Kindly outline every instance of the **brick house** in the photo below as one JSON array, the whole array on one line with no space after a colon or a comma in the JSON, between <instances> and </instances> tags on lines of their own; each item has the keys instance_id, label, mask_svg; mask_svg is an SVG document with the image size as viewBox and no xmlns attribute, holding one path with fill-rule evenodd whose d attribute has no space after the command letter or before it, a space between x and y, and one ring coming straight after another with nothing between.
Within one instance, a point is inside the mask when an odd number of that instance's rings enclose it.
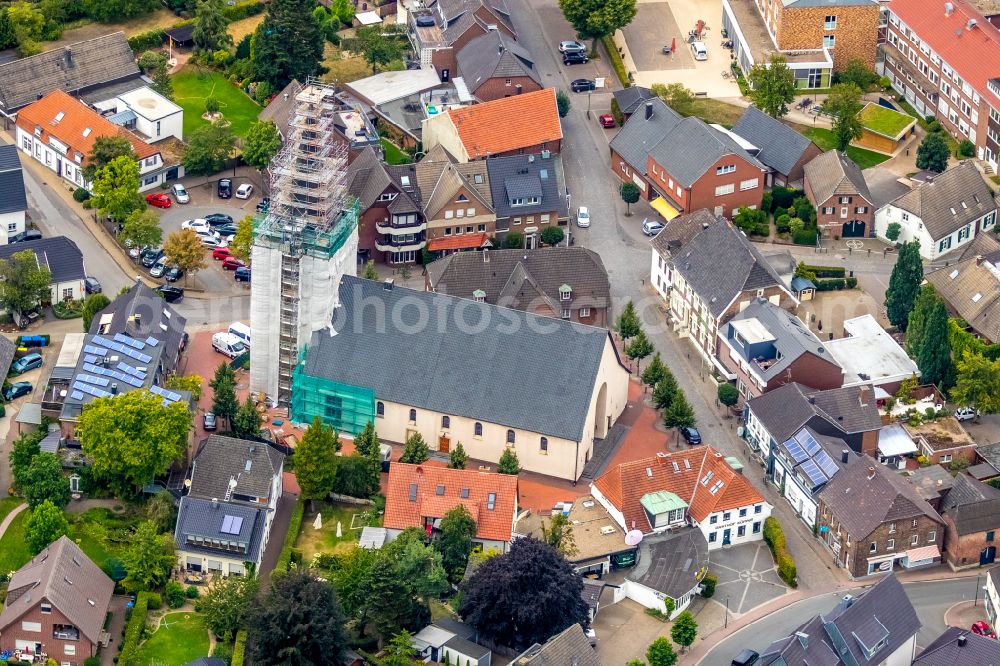
<instances>
[{"instance_id":1,"label":"brick house","mask_svg":"<svg viewBox=\"0 0 1000 666\"><path fill-rule=\"evenodd\" d=\"M793 314L761 298L756 300L722 327L719 332L718 356L723 365L736 376L736 385L740 393L741 401L755 397L791 382L796 382L814 389L834 389L843 385L844 371L811 330Z\"/></svg>"},{"instance_id":2,"label":"brick house","mask_svg":"<svg viewBox=\"0 0 1000 666\"><path fill-rule=\"evenodd\" d=\"M729 134L711 127L698 118L682 118L660 99L646 101L643 112L633 114L611 142L611 166L616 175L625 182L637 182L651 204L668 219L682 212L690 212L705 208L714 211L716 215L730 216L741 206L759 207L764 190L766 167L753 157Z\"/></svg>"},{"instance_id":3,"label":"brick house","mask_svg":"<svg viewBox=\"0 0 1000 666\"><path fill-rule=\"evenodd\" d=\"M428 151L424 158L413 167L415 182L414 195L419 203L426 226L427 250L443 256L453 252L491 248L490 239L496 234L496 217L494 212L486 161L458 163L442 146L438 145Z\"/></svg>"},{"instance_id":4,"label":"brick house","mask_svg":"<svg viewBox=\"0 0 1000 666\"><path fill-rule=\"evenodd\" d=\"M558 155L543 155L529 154L489 158L486 162L496 220L497 237L505 240L509 231L519 233L523 236L523 248L533 249L541 245L541 235L547 227L568 225L567 193L562 158Z\"/></svg>"},{"instance_id":5,"label":"brick house","mask_svg":"<svg viewBox=\"0 0 1000 666\"><path fill-rule=\"evenodd\" d=\"M470 41L491 31L501 31L508 37L517 38L505 0L430 0L412 11L408 11L408 36L414 51L419 60L421 69L434 68L442 81L447 81L456 76L457 55Z\"/></svg>"},{"instance_id":6,"label":"brick house","mask_svg":"<svg viewBox=\"0 0 1000 666\"><path fill-rule=\"evenodd\" d=\"M917 445L919 453L925 457L931 464L950 465L957 462L971 464L975 463L977 447L976 442L953 416L947 416L936 420L922 423L918 427L905 423L901 424Z\"/></svg>"},{"instance_id":7,"label":"brick house","mask_svg":"<svg viewBox=\"0 0 1000 666\"><path fill-rule=\"evenodd\" d=\"M99 645L108 645L111 639L103 630L115 583L66 536L62 536L12 575L0 619L0 651L21 651L24 661L31 661L33 656L43 652L60 664L82 664L84 660L97 654Z\"/></svg>"},{"instance_id":8,"label":"brick house","mask_svg":"<svg viewBox=\"0 0 1000 666\"><path fill-rule=\"evenodd\" d=\"M896 473L867 456L861 456L859 460L847 466L832 478L819 494L818 531L821 541L830 549L838 566L845 568L852 579L889 571L898 566L909 569L933 564L941 558L940 547L944 537L944 520L917 493L915 487Z\"/></svg>"},{"instance_id":9,"label":"brick house","mask_svg":"<svg viewBox=\"0 0 1000 666\"><path fill-rule=\"evenodd\" d=\"M560 152L563 135L556 102L556 92L553 87L464 107L452 108L447 111L430 117L423 124L422 136L425 150L441 145L461 163L508 155L541 154L543 157Z\"/></svg>"},{"instance_id":10,"label":"brick house","mask_svg":"<svg viewBox=\"0 0 1000 666\"><path fill-rule=\"evenodd\" d=\"M874 232L874 217L876 205L861 170L855 162L839 151L829 151L818 156L804 166L804 189L806 196L816 209L818 228L826 235L839 235L845 237L865 237Z\"/></svg>"},{"instance_id":11,"label":"brick house","mask_svg":"<svg viewBox=\"0 0 1000 666\"><path fill-rule=\"evenodd\" d=\"M925 278L946 303L951 313L965 321L968 328L978 336L991 343L1000 342L1000 241L995 234L979 234L966 249L959 260L948 266L926 273Z\"/></svg>"},{"instance_id":12,"label":"brick house","mask_svg":"<svg viewBox=\"0 0 1000 666\"><path fill-rule=\"evenodd\" d=\"M787 124L766 114L755 107L750 105L732 128L731 132L754 146L749 152L769 169L766 186L774 184L792 186L797 186L803 178L804 165L822 153L821 149L813 142Z\"/></svg>"},{"instance_id":13,"label":"brick house","mask_svg":"<svg viewBox=\"0 0 1000 666\"><path fill-rule=\"evenodd\" d=\"M782 308L791 309L798 304L774 270L742 233L727 221L701 209L692 214L673 218L652 241L651 266L651 283L658 294L669 306L671 327L682 337L689 337L704 359L730 380L736 376L718 360L717 351L719 329L758 298L763 298Z\"/></svg>"},{"instance_id":14,"label":"brick house","mask_svg":"<svg viewBox=\"0 0 1000 666\"><path fill-rule=\"evenodd\" d=\"M512 37L499 30L492 30L487 33L473 39L458 53L457 60L458 69L468 90L481 101L488 101L542 89L541 79L535 67L532 55Z\"/></svg>"},{"instance_id":15,"label":"brick house","mask_svg":"<svg viewBox=\"0 0 1000 666\"><path fill-rule=\"evenodd\" d=\"M997 534L1000 530L1000 490L960 473L955 478L954 484L942 501L940 512L945 524L945 548L948 563L953 570L993 564L996 558L997 546Z\"/></svg>"}]
</instances>

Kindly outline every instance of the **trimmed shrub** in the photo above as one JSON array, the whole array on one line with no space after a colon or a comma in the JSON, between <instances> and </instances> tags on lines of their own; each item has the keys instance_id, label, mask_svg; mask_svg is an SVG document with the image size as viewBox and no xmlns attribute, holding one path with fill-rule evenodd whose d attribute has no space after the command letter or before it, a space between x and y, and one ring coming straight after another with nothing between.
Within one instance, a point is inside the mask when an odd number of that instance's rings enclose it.
<instances>
[{"instance_id":1,"label":"trimmed shrub","mask_svg":"<svg viewBox=\"0 0 1000 666\"><path fill-rule=\"evenodd\" d=\"M248 0L248 1L225 7L222 13L229 22L235 22L261 13L265 10L266 6L262 3L255 0Z\"/></svg>"},{"instance_id":2,"label":"trimmed shrub","mask_svg":"<svg viewBox=\"0 0 1000 666\"><path fill-rule=\"evenodd\" d=\"M815 282L817 291L824 291L843 290L847 284L844 278L834 278L833 279L817 280Z\"/></svg>"},{"instance_id":3,"label":"trimmed shrub","mask_svg":"<svg viewBox=\"0 0 1000 666\"><path fill-rule=\"evenodd\" d=\"M803 229L793 234L792 239L793 243L800 245L816 245L818 233L816 229L812 228L813 229Z\"/></svg>"},{"instance_id":4,"label":"trimmed shrub","mask_svg":"<svg viewBox=\"0 0 1000 666\"><path fill-rule=\"evenodd\" d=\"M841 266L817 266L807 265L803 264L803 269L813 273L819 278L844 278L847 270Z\"/></svg>"},{"instance_id":5,"label":"trimmed shrub","mask_svg":"<svg viewBox=\"0 0 1000 666\"><path fill-rule=\"evenodd\" d=\"M601 41L608 53L611 64L623 88L627 88L632 85L621 56L617 49L613 39L610 35L602 37Z\"/></svg>"},{"instance_id":6,"label":"trimmed shrub","mask_svg":"<svg viewBox=\"0 0 1000 666\"><path fill-rule=\"evenodd\" d=\"M803 191L788 188L781 186L772 188L772 197L774 205L786 209L790 207L795 198L803 194Z\"/></svg>"},{"instance_id":7,"label":"trimmed shrub","mask_svg":"<svg viewBox=\"0 0 1000 666\"><path fill-rule=\"evenodd\" d=\"M773 195L769 190L762 195L762 200L760 208L767 212L771 212L774 204L773 201Z\"/></svg>"},{"instance_id":8,"label":"trimmed shrub","mask_svg":"<svg viewBox=\"0 0 1000 666\"><path fill-rule=\"evenodd\" d=\"M701 595L705 598L710 598L714 595L717 583L717 576L709 571L702 581L702 590Z\"/></svg>"},{"instance_id":9,"label":"trimmed shrub","mask_svg":"<svg viewBox=\"0 0 1000 666\"><path fill-rule=\"evenodd\" d=\"M780 578L793 588L797 586L797 569L792 557L784 551L778 558L778 574Z\"/></svg>"},{"instance_id":10,"label":"trimmed shrub","mask_svg":"<svg viewBox=\"0 0 1000 666\"><path fill-rule=\"evenodd\" d=\"M122 666L133 666L138 648L146 622L149 605L149 599L152 593L140 592L137 596L134 608L131 611L125 631L125 635L117 662ZM159 595L155 595L157 599L157 609L159 606Z\"/></svg>"},{"instance_id":11,"label":"trimmed shrub","mask_svg":"<svg viewBox=\"0 0 1000 666\"><path fill-rule=\"evenodd\" d=\"M245 646L247 638L247 633L245 629L240 629L236 635L232 653L231 666L243 666L245 658Z\"/></svg>"},{"instance_id":12,"label":"trimmed shrub","mask_svg":"<svg viewBox=\"0 0 1000 666\"><path fill-rule=\"evenodd\" d=\"M183 605L185 598L185 591L183 585L175 581L171 580L166 583L165 588L165 593L167 600L168 606L173 609L178 608Z\"/></svg>"},{"instance_id":13,"label":"trimmed shrub","mask_svg":"<svg viewBox=\"0 0 1000 666\"><path fill-rule=\"evenodd\" d=\"M625 121L624 115L616 99L613 98L611 102L611 106L610 108L611 114L619 127L623 126Z\"/></svg>"},{"instance_id":14,"label":"trimmed shrub","mask_svg":"<svg viewBox=\"0 0 1000 666\"><path fill-rule=\"evenodd\" d=\"M88 657L84 660L84 666L100 666L101 662L100 657L96 656Z\"/></svg>"},{"instance_id":15,"label":"trimmed shrub","mask_svg":"<svg viewBox=\"0 0 1000 666\"><path fill-rule=\"evenodd\" d=\"M159 593L151 592L147 592L147 610L159 610L162 606L162 598Z\"/></svg>"},{"instance_id":16,"label":"trimmed shrub","mask_svg":"<svg viewBox=\"0 0 1000 666\"><path fill-rule=\"evenodd\" d=\"M304 501L300 498L297 503L290 521L289 527L276 567L276 571L280 572L289 570L291 566L293 547L298 535L302 523L304 508ZM235 662L235 649L234 651L234 664Z\"/></svg>"},{"instance_id":17,"label":"trimmed shrub","mask_svg":"<svg viewBox=\"0 0 1000 666\"><path fill-rule=\"evenodd\" d=\"M195 599L199 598L200 594L199 587L191 585L186 588L185 593L186 598L191 599Z\"/></svg>"},{"instance_id":18,"label":"trimmed shrub","mask_svg":"<svg viewBox=\"0 0 1000 666\"><path fill-rule=\"evenodd\" d=\"M166 42L166 34L164 29L156 29L150 31L132 36L127 41L133 52L138 53L161 47Z\"/></svg>"},{"instance_id":19,"label":"trimmed shrub","mask_svg":"<svg viewBox=\"0 0 1000 666\"><path fill-rule=\"evenodd\" d=\"M770 549L777 565L779 577L788 585L793 588L797 587L797 570L793 559L787 551L785 537L780 523L775 517L769 517L764 521L763 537Z\"/></svg>"},{"instance_id":20,"label":"trimmed shrub","mask_svg":"<svg viewBox=\"0 0 1000 666\"><path fill-rule=\"evenodd\" d=\"M74 200L81 203L91 198L90 194L85 188L79 187L74 190L73 195Z\"/></svg>"},{"instance_id":21,"label":"trimmed shrub","mask_svg":"<svg viewBox=\"0 0 1000 666\"><path fill-rule=\"evenodd\" d=\"M776 218L775 222L777 231L780 233L786 233L790 231L790 217L787 213Z\"/></svg>"},{"instance_id":22,"label":"trimmed shrub","mask_svg":"<svg viewBox=\"0 0 1000 666\"><path fill-rule=\"evenodd\" d=\"M846 289L856 289L858 282L857 278L853 277L849 277L845 279Z\"/></svg>"},{"instance_id":23,"label":"trimmed shrub","mask_svg":"<svg viewBox=\"0 0 1000 666\"><path fill-rule=\"evenodd\" d=\"M780 217L788 214L788 210L785 207L777 206L774 209L773 213L776 220Z\"/></svg>"}]
</instances>

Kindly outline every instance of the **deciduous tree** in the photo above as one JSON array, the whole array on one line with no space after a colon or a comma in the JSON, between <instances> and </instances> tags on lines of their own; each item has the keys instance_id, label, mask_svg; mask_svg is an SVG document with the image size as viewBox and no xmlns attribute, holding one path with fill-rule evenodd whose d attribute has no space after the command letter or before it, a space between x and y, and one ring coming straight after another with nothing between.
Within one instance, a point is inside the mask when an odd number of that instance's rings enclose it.
<instances>
[{"instance_id":1,"label":"deciduous tree","mask_svg":"<svg viewBox=\"0 0 1000 666\"><path fill-rule=\"evenodd\" d=\"M923 269L922 262L919 252L919 241L912 241L902 245L891 275L886 294L887 317L890 323L905 332L908 322L909 315L914 305L923 277Z\"/></svg>"},{"instance_id":2,"label":"deciduous tree","mask_svg":"<svg viewBox=\"0 0 1000 666\"><path fill-rule=\"evenodd\" d=\"M688 611L682 611L674 620L671 629L671 637L674 642L685 649L691 646L697 636L697 622L692 614Z\"/></svg>"},{"instance_id":3,"label":"deciduous tree","mask_svg":"<svg viewBox=\"0 0 1000 666\"><path fill-rule=\"evenodd\" d=\"M203 379L197 375L185 375L183 376L174 374L170 376L165 383L165 388L190 392L193 400L197 402L200 398L202 393L202 385Z\"/></svg>"},{"instance_id":4,"label":"deciduous tree","mask_svg":"<svg viewBox=\"0 0 1000 666\"><path fill-rule=\"evenodd\" d=\"M8 459L15 487L20 489L26 473L32 461L40 452L39 444L44 434L41 430L31 432L24 432L14 441Z\"/></svg>"},{"instance_id":5,"label":"deciduous tree","mask_svg":"<svg viewBox=\"0 0 1000 666\"><path fill-rule=\"evenodd\" d=\"M6 9L0 10L0 50L5 50L17 46L17 36L15 32L15 28Z\"/></svg>"},{"instance_id":6,"label":"deciduous tree","mask_svg":"<svg viewBox=\"0 0 1000 666\"><path fill-rule=\"evenodd\" d=\"M752 87L750 95L753 104L762 111L775 118L781 118L788 113L788 105L794 98L796 88L794 74L787 64L785 57L779 54L773 54L769 62L756 64L752 66L748 77Z\"/></svg>"},{"instance_id":7,"label":"deciduous tree","mask_svg":"<svg viewBox=\"0 0 1000 666\"><path fill-rule=\"evenodd\" d=\"M260 437L260 432L262 423L262 419L254 404L252 396L248 394L246 398L237 411L232 422L232 428L236 437L247 439L255 439Z\"/></svg>"},{"instance_id":8,"label":"deciduous tree","mask_svg":"<svg viewBox=\"0 0 1000 666\"><path fill-rule=\"evenodd\" d=\"M951 151L944 136L941 132L928 132L917 148L916 165L918 169L928 170L940 173L946 170Z\"/></svg>"},{"instance_id":9,"label":"deciduous tree","mask_svg":"<svg viewBox=\"0 0 1000 666\"><path fill-rule=\"evenodd\" d=\"M579 552L576 544L572 525L567 516L560 512L553 515L547 527L543 520L541 525L542 541L558 551L565 557L573 557Z\"/></svg>"},{"instance_id":10,"label":"deciduous tree","mask_svg":"<svg viewBox=\"0 0 1000 666\"><path fill-rule=\"evenodd\" d=\"M631 339L625 347L625 354L629 359L637 361L637 371L642 359L650 355L654 350L653 346L646 336L644 331L640 328L639 332Z\"/></svg>"},{"instance_id":11,"label":"deciduous tree","mask_svg":"<svg viewBox=\"0 0 1000 666\"><path fill-rule=\"evenodd\" d=\"M281 137L275 124L270 121L259 121L251 124L247 132L242 151L242 156L244 162L260 171L267 169L271 161L278 152L281 146Z\"/></svg>"},{"instance_id":12,"label":"deciduous tree","mask_svg":"<svg viewBox=\"0 0 1000 666\"><path fill-rule=\"evenodd\" d=\"M717 389L717 397L720 403L727 407L732 407L736 405L739 399L739 391L734 385L727 383L721 383Z\"/></svg>"},{"instance_id":13,"label":"deciduous tree","mask_svg":"<svg viewBox=\"0 0 1000 666\"><path fill-rule=\"evenodd\" d=\"M646 655L649 666L674 666L677 661L677 656L673 649L670 640L664 636L660 636L649 645Z\"/></svg>"},{"instance_id":14,"label":"deciduous tree","mask_svg":"<svg viewBox=\"0 0 1000 666\"><path fill-rule=\"evenodd\" d=\"M678 389L664 415L664 423L666 427L673 428L694 427L696 422L695 414L683 391Z\"/></svg>"},{"instance_id":15,"label":"deciduous tree","mask_svg":"<svg viewBox=\"0 0 1000 666\"><path fill-rule=\"evenodd\" d=\"M369 280L379 280L379 275L373 260L368 260L365 264L362 275L362 278Z\"/></svg>"},{"instance_id":16,"label":"deciduous tree","mask_svg":"<svg viewBox=\"0 0 1000 666\"><path fill-rule=\"evenodd\" d=\"M159 223L159 217L151 211L139 208L131 212L127 217L119 234L119 239L123 242L127 241L140 248L161 246L163 238L163 233Z\"/></svg>"},{"instance_id":17,"label":"deciduous tree","mask_svg":"<svg viewBox=\"0 0 1000 666\"><path fill-rule=\"evenodd\" d=\"M229 635L233 635L244 626L254 603L259 586L257 576L231 576L224 578L216 578L206 594L199 597L195 605L196 610L204 615L206 623L216 637L223 638Z\"/></svg>"},{"instance_id":18,"label":"deciduous tree","mask_svg":"<svg viewBox=\"0 0 1000 666\"><path fill-rule=\"evenodd\" d=\"M97 173L114 159L124 156L137 159L131 142L125 136L119 135L97 136L82 170L85 181L93 181ZM162 54L156 54L161 58Z\"/></svg>"},{"instance_id":19,"label":"deciduous tree","mask_svg":"<svg viewBox=\"0 0 1000 666\"><path fill-rule=\"evenodd\" d=\"M951 393L952 400L960 406L971 406L983 413L993 413L1000 412L1000 359L990 360L981 355L966 351L957 363L957 379L956 384Z\"/></svg>"},{"instance_id":20,"label":"deciduous tree","mask_svg":"<svg viewBox=\"0 0 1000 666\"><path fill-rule=\"evenodd\" d=\"M173 496L168 492L165 491L154 494L145 508L145 515L146 519L153 522L156 526L157 532L162 533L171 532L175 526L176 512Z\"/></svg>"},{"instance_id":21,"label":"deciduous tree","mask_svg":"<svg viewBox=\"0 0 1000 666\"><path fill-rule=\"evenodd\" d=\"M191 228L176 231L167 236L163 244L163 251L168 264L175 266L184 271L186 280L189 275L198 272L207 266L206 252L200 237Z\"/></svg>"},{"instance_id":22,"label":"deciduous tree","mask_svg":"<svg viewBox=\"0 0 1000 666\"><path fill-rule=\"evenodd\" d=\"M358 451L348 456L340 456L335 459L336 467L332 491L339 494L362 498L368 498L379 492L379 468L373 468L368 457L361 455Z\"/></svg>"},{"instance_id":23,"label":"deciduous tree","mask_svg":"<svg viewBox=\"0 0 1000 666\"><path fill-rule=\"evenodd\" d=\"M454 469L465 469L468 460L468 456L461 442L458 442L456 446L449 452L449 463L448 467Z\"/></svg>"},{"instance_id":24,"label":"deciduous tree","mask_svg":"<svg viewBox=\"0 0 1000 666\"><path fill-rule=\"evenodd\" d=\"M565 18L573 27L580 38L592 40L592 55L597 53L597 41L606 36L612 35L615 31L628 25L637 14L636 0L560 0L559 5Z\"/></svg>"},{"instance_id":25,"label":"deciduous tree","mask_svg":"<svg viewBox=\"0 0 1000 666\"><path fill-rule=\"evenodd\" d=\"M161 534L154 522L146 520L140 523L129 541L129 546L123 553L121 558L127 573L122 585L127 589L134 592L153 589L161 586L165 583L176 560L174 553L174 541L171 534Z\"/></svg>"},{"instance_id":26,"label":"deciduous tree","mask_svg":"<svg viewBox=\"0 0 1000 666\"><path fill-rule=\"evenodd\" d=\"M441 521L441 536L434 542L442 557L442 565L452 581L458 581L462 579L472 547L472 541L476 534L477 526L475 521L469 512L463 505L460 504L447 512Z\"/></svg>"},{"instance_id":27,"label":"deciduous tree","mask_svg":"<svg viewBox=\"0 0 1000 666\"><path fill-rule=\"evenodd\" d=\"M282 90L293 78L303 82L310 76L322 74L324 70L321 65L324 51L324 38L322 29L313 18L312 14L315 4L312 0L276 0L270 3L266 17L254 33L251 50L255 78L269 83L274 90Z\"/></svg>"},{"instance_id":28,"label":"deciduous tree","mask_svg":"<svg viewBox=\"0 0 1000 666\"><path fill-rule=\"evenodd\" d=\"M627 340L639 334L641 327L635 307L634 303L630 300L626 305L621 313L618 317L615 323L615 329L623 340Z\"/></svg>"},{"instance_id":29,"label":"deciduous tree","mask_svg":"<svg viewBox=\"0 0 1000 666\"><path fill-rule=\"evenodd\" d=\"M139 183L139 167L135 159L129 156L121 156L113 159L97 172L92 186L93 206L117 222L124 222L132 212L142 208L144 204L138 193Z\"/></svg>"},{"instance_id":30,"label":"deciduous tree","mask_svg":"<svg viewBox=\"0 0 1000 666\"><path fill-rule=\"evenodd\" d=\"M359 48L366 61L372 68L372 75L376 74L378 66L385 66L394 61L401 59L406 47L404 27L394 24L382 24L360 27L355 33Z\"/></svg>"},{"instance_id":31,"label":"deciduous tree","mask_svg":"<svg viewBox=\"0 0 1000 666\"><path fill-rule=\"evenodd\" d=\"M237 230L232 241L229 246L231 255L249 264L253 240L253 216L246 216L237 222Z\"/></svg>"},{"instance_id":32,"label":"deciduous tree","mask_svg":"<svg viewBox=\"0 0 1000 666\"><path fill-rule=\"evenodd\" d=\"M199 0L195 12L195 25L192 37L197 50L211 53L221 49L225 49L231 46L233 41L228 31L228 21L225 16L225 5L223 0Z\"/></svg>"},{"instance_id":33,"label":"deciduous tree","mask_svg":"<svg viewBox=\"0 0 1000 666\"><path fill-rule=\"evenodd\" d=\"M691 90L680 83L663 84L657 83L650 86L650 92L661 99L672 109L679 114L686 117L692 115L695 109L695 98L694 94Z\"/></svg>"},{"instance_id":34,"label":"deciduous tree","mask_svg":"<svg viewBox=\"0 0 1000 666\"><path fill-rule=\"evenodd\" d=\"M860 118L860 113L863 107L861 99L862 91L855 84L843 83L832 87L829 95L822 105L822 111L832 118L832 130L835 138L837 150L846 151L852 141L859 139L864 131Z\"/></svg>"},{"instance_id":35,"label":"deciduous tree","mask_svg":"<svg viewBox=\"0 0 1000 666\"><path fill-rule=\"evenodd\" d=\"M68 533L69 525L62 510L49 500L45 500L28 513L24 525L24 542L32 556L38 554L58 538Z\"/></svg>"},{"instance_id":36,"label":"deciduous tree","mask_svg":"<svg viewBox=\"0 0 1000 666\"><path fill-rule=\"evenodd\" d=\"M61 462L55 454L40 451L31 461L19 480L19 487L30 507L36 507L44 501L50 501L58 507L63 508L68 504L70 497L69 484L67 478L63 476Z\"/></svg>"},{"instance_id":37,"label":"deciduous tree","mask_svg":"<svg viewBox=\"0 0 1000 666\"><path fill-rule=\"evenodd\" d=\"M571 107L571 100L569 95L563 90L559 90L556 95L558 113L561 118L566 117Z\"/></svg>"},{"instance_id":38,"label":"deciduous tree","mask_svg":"<svg viewBox=\"0 0 1000 666\"><path fill-rule=\"evenodd\" d=\"M193 175L209 175L214 174L222 170L235 147L235 137L229 125L217 120L209 125L203 126L193 132L188 138L188 144L183 156L182 160L186 173Z\"/></svg>"},{"instance_id":39,"label":"deciduous tree","mask_svg":"<svg viewBox=\"0 0 1000 666\"><path fill-rule=\"evenodd\" d=\"M521 470L517 454L513 447L508 446L504 450L499 459L497 471L501 474L513 475L517 475Z\"/></svg>"},{"instance_id":40,"label":"deciduous tree","mask_svg":"<svg viewBox=\"0 0 1000 666\"><path fill-rule=\"evenodd\" d=\"M557 226L550 226L541 231L541 239L544 244L550 246L555 246L562 242L565 237L565 234L561 228Z\"/></svg>"},{"instance_id":41,"label":"deciduous tree","mask_svg":"<svg viewBox=\"0 0 1000 666\"><path fill-rule=\"evenodd\" d=\"M295 451L295 466L296 476L304 499L313 500L325 498L332 490L336 473L336 453L340 446L336 432L330 427L324 424L318 417L314 417L312 424L308 427Z\"/></svg>"},{"instance_id":42,"label":"deciduous tree","mask_svg":"<svg viewBox=\"0 0 1000 666\"><path fill-rule=\"evenodd\" d=\"M21 314L50 299L51 271L44 265L40 265L33 250L25 250L12 254L9 259L0 259L0 304L4 309Z\"/></svg>"},{"instance_id":43,"label":"deciduous tree","mask_svg":"<svg viewBox=\"0 0 1000 666\"><path fill-rule=\"evenodd\" d=\"M354 445L357 452L363 456L368 456L372 450L378 451L380 443L374 424L370 419L366 424L364 429L354 438Z\"/></svg>"},{"instance_id":44,"label":"deciduous tree","mask_svg":"<svg viewBox=\"0 0 1000 666\"><path fill-rule=\"evenodd\" d=\"M419 464L425 462L429 457L429 449L426 443L420 434L415 431L406 441L404 447L404 451L399 461L403 463L414 464Z\"/></svg>"},{"instance_id":45,"label":"deciduous tree","mask_svg":"<svg viewBox=\"0 0 1000 666\"><path fill-rule=\"evenodd\" d=\"M642 383L649 387L654 387L670 372L661 359L659 352L655 352L652 361L648 364L646 369L642 371L641 378Z\"/></svg>"},{"instance_id":46,"label":"deciduous tree","mask_svg":"<svg viewBox=\"0 0 1000 666\"><path fill-rule=\"evenodd\" d=\"M635 183L631 182L622 182L619 188L619 192L622 199L627 205L626 217L631 215L630 208L631 204L636 203L639 199L641 195L641 191Z\"/></svg>"},{"instance_id":47,"label":"deciduous tree","mask_svg":"<svg viewBox=\"0 0 1000 666\"><path fill-rule=\"evenodd\" d=\"M880 77L860 58L853 58L847 64L843 71L834 75L835 83L853 84L861 90L866 92L871 90L877 86Z\"/></svg>"}]
</instances>

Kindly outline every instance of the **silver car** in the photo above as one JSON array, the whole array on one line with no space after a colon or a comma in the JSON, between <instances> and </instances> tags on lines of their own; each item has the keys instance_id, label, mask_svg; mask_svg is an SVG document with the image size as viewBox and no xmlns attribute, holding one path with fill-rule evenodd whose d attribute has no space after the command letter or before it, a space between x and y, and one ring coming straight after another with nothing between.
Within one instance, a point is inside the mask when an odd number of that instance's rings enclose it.
<instances>
[{"instance_id":1,"label":"silver car","mask_svg":"<svg viewBox=\"0 0 1000 666\"><path fill-rule=\"evenodd\" d=\"M161 257L150 269L150 276L154 278L161 278L165 274L166 268L165 258Z\"/></svg>"},{"instance_id":2,"label":"silver car","mask_svg":"<svg viewBox=\"0 0 1000 666\"><path fill-rule=\"evenodd\" d=\"M590 225L590 221L589 208L580 206L578 209L577 218L577 226L581 228L588 228Z\"/></svg>"},{"instance_id":3,"label":"silver car","mask_svg":"<svg viewBox=\"0 0 1000 666\"><path fill-rule=\"evenodd\" d=\"M666 226L661 222L657 220L651 220L647 218L642 222L642 230L644 234L651 237L656 235Z\"/></svg>"},{"instance_id":4,"label":"silver car","mask_svg":"<svg viewBox=\"0 0 1000 666\"><path fill-rule=\"evenodd\" d=\"M190 197L183 185L179 183L174 183L171 188L172 193L175 199L178 204L184 204L189 203Z\"/></svg>"}]
</instances>

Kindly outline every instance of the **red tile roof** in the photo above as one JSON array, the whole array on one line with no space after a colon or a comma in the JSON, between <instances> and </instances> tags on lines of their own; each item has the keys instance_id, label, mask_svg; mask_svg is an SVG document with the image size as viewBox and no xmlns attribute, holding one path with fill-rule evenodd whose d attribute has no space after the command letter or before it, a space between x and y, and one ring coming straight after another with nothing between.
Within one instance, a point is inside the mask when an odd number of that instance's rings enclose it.
<instances>
[{"instance_id":1,"label":"red tile roof","mask_svg":"<svg viewBox=\"0 0 1000 666\"><path fill-rule=\"evenodd\" d=\"M449 114L470 159L476 159L509 151L561 140L562 135L554 87L451 110Z\"/></svg>"},{"instance_id":2,"label":"red tile roof","mask_svg":"<svg viewBox=\"0 0 1000 666\"><path fill-rule=\"evenodd\" d=\"M443 518L448 511L460 504L464 505L477 523L477 538L501 541L510 541L517 504L517 476L471 470L460 470L434 466L391 463L386 494L386 506L383 526L392 529L405 529L411 527L423 527L425 518ZM490 493L495 494L494 509L488 507ZM411 484L415 486L415 499L411 501ZM467 490L467 499L461 496ZM439 485L442 489L438 495Z\"/></svg>"},{"instance_id":3,"label":"red tile roof","mask_svg":"<svg viewBox=\"0 0 1000 666\"><path fill-rule=\"evenodd\" d=\"M954 8L949 17L945 15L945 3L939 0L892 0L888 8L966 81L973 86L982 94L987 94L987 81L1000 75L1000 32L977 11L961 0L950 0ZM966 29L969 19L976 19L977 25L971 30ZM1000 102L994 98L994 107Z\"/></svg>"},{"instance_id":4,"label":"red tile roof","mask_svg":"<svg viewBox=\"0 0 1000 666\"><path fill-rule=\"evenodd\" d=\"M478 249L484 247L488 240L488 234L484 233L475 233L437 238L428 241L428 251L454 250L474 248Z\"/></svg>"},{"instance_id":5,"label":"red tile roof","mask_svg":"<svg viewBox=\"0 0 1000 666\"><path fill-rule=\"evenodd\" d=\"M594 487L624 515L626 529L638 529L646 533L652 530L640 501L647 493L666 491L674 493L689 506L689 515L698 522L705 521L711 513L744 507L763 502L764 498L744 477L729 466L722 455L709 446L701 446L675 452L658 453L655 457L624 463L610 469L594 482ZM713 494L710 490L721 480L723 485ZM677 463L678 471L674 470L673 463Z\"/></svg>"},{"instance_id":6,"label":"red tile roof","mask_svg":"<svg viewBox=\"0 0 1000 666\"><path fill-rule=\"evenodd\" d=\"M27 134L34 134L36 126L42 129L41 141L47 142L50 136L68 147L67 157L74 160L74 152L82 153L84 165L97 137L122 135L130 141L139 159L144 159L160 153L158 149L140 139L122 127L111 122L82 102L60 90L56 90L19 111L17 115L17 125ZM63 116L56 120L59 113Z\"/></svg>"}]
</instances>

